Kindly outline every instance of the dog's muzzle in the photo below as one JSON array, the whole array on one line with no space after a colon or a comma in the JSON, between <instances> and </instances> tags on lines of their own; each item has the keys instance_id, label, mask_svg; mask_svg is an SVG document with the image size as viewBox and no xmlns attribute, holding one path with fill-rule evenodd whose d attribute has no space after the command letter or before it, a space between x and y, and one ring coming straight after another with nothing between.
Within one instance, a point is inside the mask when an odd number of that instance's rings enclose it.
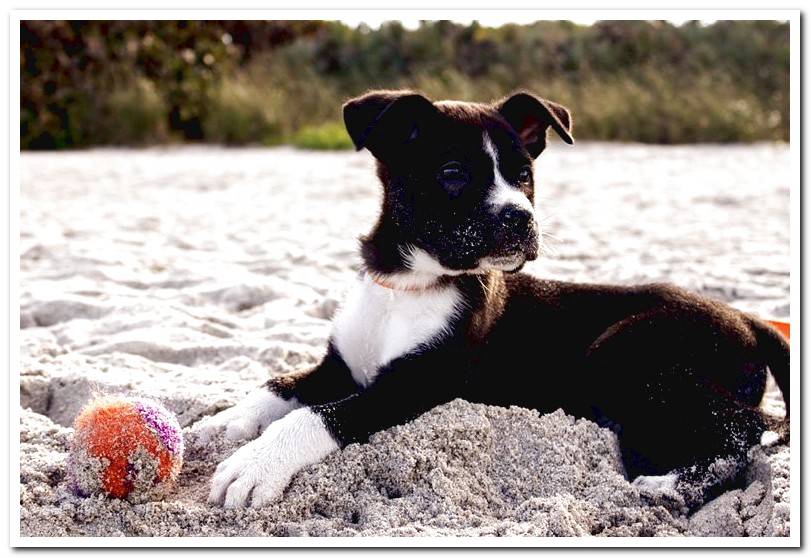
<instances>
[{"instance_id":1,"label":"dog's muzzle","mask_svg":"<svg viewBox=\"0 0 811 558\"><path fill-rule=\"evenodd\" d=\"M499 258L507 258L520 255L526 260L537 260L539 248L539 231L534 216L532 212L518 206L510 205L501 210L498 216L499 225L499 232L496 236L496 248L492 257Z\"/></svg>"}]
</instances>

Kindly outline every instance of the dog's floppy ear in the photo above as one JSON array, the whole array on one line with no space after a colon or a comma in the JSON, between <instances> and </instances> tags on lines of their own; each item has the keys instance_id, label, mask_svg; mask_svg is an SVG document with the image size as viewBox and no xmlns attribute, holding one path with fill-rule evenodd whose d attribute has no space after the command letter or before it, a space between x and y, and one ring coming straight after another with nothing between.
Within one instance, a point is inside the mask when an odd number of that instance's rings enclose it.
<instances>
[{"instance_id":1,"label":"dog's floppy ear","mask_svg":"<svg viewBox=\"0 0 811 558\"><path fill-rule=\"evenodd\" d=\"M346 128L357 150L365 147L378 159L384 158L395 149L413 141L421 135L432 119L438 115L436 107L425 96L409 91L374 91L344 103L343 114Z\"/></svg>"},{"instance_id":2,"label":"dog's floppy ear","mask_svg":"<svg viewBox=\"0 0 811 558\"><path fill-rule=\"evenodd\" d=\"M531 156L535 158L543 151L546 145L546 132L550 125L566 143L573 144L574 140L571 134L572 124L572 118L567 108L557 103L520 91L497 103L496 108L502 116L519 135Z\"/></svg>"}]
</instances>

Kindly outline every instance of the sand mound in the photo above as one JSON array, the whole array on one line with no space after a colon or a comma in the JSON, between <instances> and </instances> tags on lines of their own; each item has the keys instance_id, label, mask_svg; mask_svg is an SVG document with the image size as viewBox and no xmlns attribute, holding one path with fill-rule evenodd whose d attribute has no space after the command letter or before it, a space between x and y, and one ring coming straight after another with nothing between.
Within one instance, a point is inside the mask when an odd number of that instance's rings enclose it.
<instances>
[{"instance_id":1,"label":"sand mound","mask_svg":"<svg viewBox=\"0 0 811 558\"><path fill-rule=\"evenodd\" d=\"M134 505L101 497L84 499L71 495L65 483L65 459L71 432L30 411L23 412L22 529L23 536L154 536L265 535L288 536L416 535L649 536L706 535L723 536L788 535L788 450L784 447L755 450L745 489L728 492L688 518L668 506L653 502L624 479L615 435L586 420L575 420L560 411L543 416L522 408L501 409L457 400L433 410L409 424L376 434L368 444L354 444L296 475L280 502L261 510L224 510L206 504L208 481L217 463L236 448L223 445L200 446L188 428L186 460L177 490L165 501Z\"/></svg>"}]
</instances>

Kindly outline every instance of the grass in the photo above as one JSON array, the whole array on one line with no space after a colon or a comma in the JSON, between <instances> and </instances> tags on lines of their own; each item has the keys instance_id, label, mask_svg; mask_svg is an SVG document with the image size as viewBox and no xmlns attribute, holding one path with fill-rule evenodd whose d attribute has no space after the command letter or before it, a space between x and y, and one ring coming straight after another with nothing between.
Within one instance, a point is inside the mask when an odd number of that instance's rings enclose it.
<instances>
[{"instance_id":1,"label":"grass","mask_svg":"<svg viewBox=\"0 0 811 558\"><path fill-rule=\"evenodd\" d=\"M633 76L601 76L575 82L560 78L529 81L524 88L570 107L574 118L574 134L577 139L663 143L778 141L785 140L783 120L775 108L759 101L752 92L709 76L692 76L684 83L674 84L657 70L648 68ZM257 69L249 68L225 77L213 88L206 101L202 125L205 141L228 145L270 145L287 144L306 150L350 150L353 145L340 119L341 105L345 100L364 91L342 87L339 83L306 70L298 71L277 61ZM90 130L80 129L66 139L55 138L50 142L53 148L84 143L102 145L147 145L173 142L181 139L168 130L168 104L149 80L140 78L99 98ZM416 89L434 99L451 98L475 101L489 101L503 96L509 92L487 77L474 79L449 69L439 74L414 76L410 79L377 84L373 87ZM88 117L79 115L68 122L89 122ZM78 104L73 109L88 112L93 108ZM56 124L53 129L66 130Z\"/></svg>"},{"instance_id":2,"label":"grass","mask_svg":"<svg viewBox=\"0 0 811 558\"><path fill-rule=\"evenodd\" d=\"M290 143L297 148L313 150L345 150L352 149L353 145L342 123L337 121L333 121L318 125L314 125L304 126L292 136Z\"/></svg>"},{"instance_id":3,"label":"grass","mask_svg":"<svg viewBox=\"0 0 811 558\"><path fill-rule=\"evenodd\" d=\"M103 139L103 143L111 145L148 145L165 142L170 138L166 118L168 110L166 103L159 94L151 81L139 77L127 85L113 89L102 101L100 111L107 117L99 119L95 134Z\"/></svg>"},{"instance_id":4,"label":"grass","mask_svg":"<svg viewBox=\"0 0 811 558\"><path fill-rule=\"evenodd\" d=\"M210 97L207 105L206 116L203 121L203 131L207 141L229 145L239 145L254 144L275 145L283 142L283 128L279 114L279 103L275 102L272 94L257 84L247 76L222 80Z\"/></svg>"}]
</instances>

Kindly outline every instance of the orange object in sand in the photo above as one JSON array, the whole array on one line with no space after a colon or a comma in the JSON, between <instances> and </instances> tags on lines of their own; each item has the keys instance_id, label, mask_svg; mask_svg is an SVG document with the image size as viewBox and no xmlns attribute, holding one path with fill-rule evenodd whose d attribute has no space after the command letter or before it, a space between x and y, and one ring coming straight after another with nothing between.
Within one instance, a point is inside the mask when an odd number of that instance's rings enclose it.
<instances>
[{"instance_id":1,"label":"orange object in sand","mask_svg":"<svg viewBox=\"0 0 811 558\"><path fill-rule=\"evenodd\" d=\"M180 427L175 416L157 402L138 398L112 396L94 400L87 404L75 420L68 471L74 493L83 497L101 493L116 498L126 498L136 503L162 498L178 476L183 460L183 441Z\"/></svg>"},{"instance_id":2,"label":"orange object in sand","mask_svg":"<svg viewBox=\"0 0 811 558\"><path fill-rule=\"evenodd\" d=\"M788 340L790 339L790 322L777 320L764 320L768 323L774 327Z\"/></svg>"}]
</instances>

